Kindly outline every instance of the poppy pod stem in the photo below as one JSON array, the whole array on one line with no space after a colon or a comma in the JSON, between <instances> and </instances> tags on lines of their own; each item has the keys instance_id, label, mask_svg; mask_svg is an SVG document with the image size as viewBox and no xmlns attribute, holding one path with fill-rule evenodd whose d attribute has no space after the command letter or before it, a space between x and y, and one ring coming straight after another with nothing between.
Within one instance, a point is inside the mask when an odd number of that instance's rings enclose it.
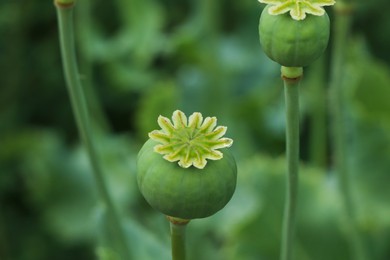
<instances>
[{"instance_id":1,"label":"poppy pod stem","mask_svg":"<svg viewBox=\"0 0 390 260\"><path fill-rule=\"evenodd\" d=\"M74 37L73 18L74 1L68 0L55 0L55 5L57 13L59 28L59 35L63 66L64 73L72 107L78 129L80 134L81 140L87 151L99 194L107 209L108 217L112 226L113 232L120 243L123 259L132 259L126 242L126 238L121 226L121 222L105 181L104 174L100 162L94 139L92 133L89 114L87 107L85 96L79 77L75 51Z\"/></svg>"},{"instance_id":2,"label":"poppy pod stem","mask_svg":"<svg viewBox=\"0 0 390 260\"><path fill-rule=\"evenodd\" d=\"M309 65L319 58L325 50L328 44L330 29L330 23L329 18L323 7L335 4L335 0L309 0L305 1L295 0L287 1L259 0L259 2L267 4L260 17L259 26L259 33L260 43L265 54L271 59L281 65L281 72L284 83L286 118L286 147L287 175L286 196L283 220L281 248L281 260L288 260L292 258L292 254L298 187L299 153L299 86L303 73L303 67Z\"/></svg>"},{"instance_id":3,"label":"poppy pod stem","mask_svg":"<svg viewBox=\"0 0 390 260\"><path fill-rule=\"evenodd\" d=\"M284 84L286 119L286 148L287 170L286 195L282 233L281 256L281 260L287 260L291 258L293 243L293 237L295 222L298 187L299 155L299 86L303 71L302 67L286 67L282 66L281 71Z\"/></svg>"},{"instance_id":4,"label":"poppy pod stem","mask_svg":"<svg viewBox=\"0 0 390 260\"><path fill-rule=\"evenodd\" d=\"M185 238L186 228L186 224L180 225L181 224L176 224L171 222L170 224L171 240L172 260L184 260L186 259Z\"/></svg>"},{"instance_id":5,"label":"poppy pod stem","mask_svg":"<svg viewBox=\"0 0 390 260\"><path fill-rule=\"evenodd\" d=\"M172 260L185 260L186 258L186 227L190 220L186 220L167 216L168 221L169 220L170 224L171 244Z\"/></svg>"}]
</instances>

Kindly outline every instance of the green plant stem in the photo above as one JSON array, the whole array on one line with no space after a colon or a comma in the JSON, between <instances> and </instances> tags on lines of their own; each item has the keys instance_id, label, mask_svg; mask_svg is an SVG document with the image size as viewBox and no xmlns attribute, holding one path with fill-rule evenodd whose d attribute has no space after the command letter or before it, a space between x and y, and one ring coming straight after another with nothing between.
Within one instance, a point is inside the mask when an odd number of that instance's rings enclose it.
<instances>
[{"instance_id":1,"label":"green plant stem","mask_svg":"<svg viewBox=\"0 0 390 260\"><path fill-rule=\"evenodd\" d=\"M181 225L170 223L171 237L172 258L172 260L185 260L186 258L185 245L185 237L186 225Z\"/></svg>"},{"instance_id":2,"label":"green plant stem","mask_svg":"<svg viewBox=\"0 0 390 260\"><path fill-rule=\"evenodd\" d=\"M334 37L331 68L331 77L329 89L330 93L330 111L332 127L333 152L333 161L335 170L338 175L340 192L342 197L345 213L345 225L347 229L347 234L352 252L353 259L359 260L363 260L367 259L362 239L359 233L358 228L353 197L351 193L351 189L346 157L346 147L344 118L342 111L343 98L342 85L344 70L345 53L351 24L351 7L342 1L339 1L335 7L334 28Z\"/></svg>"},{"instance_id":3,"label":"green plant stem","mask_svg":"<svg viewBox=\"0 0 390 260\"><path fill-rule=\"evenodd\" d=\"M218 37L219 32L220 32L219 28L220 14L219 12L220 8L220 4L218 1L200 0L195 2L194 10L196 10L197 18L200 24L200 27L203 33L203 36L213 41L215 41Z\"/></svg>"},{"instance_id":4,"label":"green plant stem","mask_svg":"<svg viewBox=\"0 0 390 260\"><path fill-rule=\"evenodd\" d=\"M79 65L84 78L82 82L87 103L87 107L91 115L92 125L97 127L104 132L110 131L110 125L108 120L104 112L99 98L93 85L92 78L93 80L92 57L90 47L92 43L92 20L91 9L92 1L86 0L78 2L78 7L76 11L76 19L79 21L76 34L79 40L78 40L80 48Z\"/></svg>"},{"instance_id":5,"label":"green plant stem","mask_svg":"<svg viewBox=\"0 0 390 260\"><path fill-rule=\"evenodd\" d=\"M326 168L327 156L327 119L328 115L327 106L327 99L323 97L327 94L325 86L326 79L325 78L325 55L323 55L313 64L311 65L312 71L310 79L306 78L305 82L309 82L311 91L310 94L310 127L309 146L310 162L317 166L317 167Z\"/></svg>"},{"instance_id":6,"label":"green plant stem","mask_svg":"<svg viewBox=\"0 0 390 260\"><path fill-rule=\"evenodd\" d=\"M121 226L120 219L108 190L100 163L92 135L86 102L84 95L83 89L80 82L77 65L74 42L73 21L73 4L64 4L62 5L58 2L55 3L59 25L59 34L64 73L70 97L72 108L76 119L76 123L83 143L88 153L97 188L102 200L107 208L107 213L117 240L122 244L120 245L124 259L131 259L131 255L127 246L125 234Z\"/></svg>"},{"instance_id":7,"label":"green plant stem","mask_svg":"<svg viewBox=\"0 0 390 260\"><path fill-rule=\"evenodd\" d=\"M294 237L294 233L296 209L297 202L298 184L299 156L299 85L302 74L302 68L292 68L282 67L282 77L284 81L285 100L286 112L286 148L287 170L287 174L286 199L285 203L283 224L282 231L281 260L291 260Z\"/></svg>"},{"instance_id":8,"label":"green plant stem","mask_svg":"<svg viewBox=\"0 0 390 260\"><path fill-rule=\"evenodd\" d=\"M172 260L185 260L186 258L186 244L185 237L186 227L188 222L187 220L183 220L183 221L169 217L168 218L170 221L171 244L172 256Z\"/></svg>"}]
</instances>

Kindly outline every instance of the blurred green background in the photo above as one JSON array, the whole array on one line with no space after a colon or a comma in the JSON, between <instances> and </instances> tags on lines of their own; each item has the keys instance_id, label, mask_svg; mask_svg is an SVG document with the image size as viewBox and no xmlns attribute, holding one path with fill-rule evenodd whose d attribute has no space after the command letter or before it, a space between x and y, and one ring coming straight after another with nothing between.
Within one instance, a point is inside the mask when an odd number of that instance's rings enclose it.
<instances>
[{"instance_id":1,"label":"blurred green background","mask_svg":"<svg viewBox=\"0 0 390 260\"><path fill-rule=\"evenodd\" d=\"M212 217L191 222L188 228L188 259L252 260L278 259L284 194L284 112L283 89L278 66L263 54L258 42L258 20L263 6L254 0L226 1L197 0L123 0L101 1L79 0L76 7L75 24L80 73L85 89L101 156L110 190L122 215L130 248L135 259L170 259L169 225L163 216L149 207L140 195L136 183L136 155L151 130L158 128L156 118L161 114L169 117L176 108L189 114L197 110L207 116L217 116L219 124L228 126L227 136L235 140L232 148L238 163L239 173L237 190L227 207ZM99 201L87 156L80 143L64 81L60 56L56 15L52 1L1 0L0 8L0 260L69 259L116 259L115 239L110 236L104 208ZM347 160L358 220L358 228L371 259L385 260L390 258L390 18L385 10L390 9L390 2L386 0L356 1L343 76L343 116L346 124ZM343 210L333 165L327 92L332 59L330 46L321 60L306 69L301 89L301 152L302 164L295 252L296 259L333 260L353 259L349 246ZM335 14L328 8L331 19Z\"/></svg>"}]
</instances>

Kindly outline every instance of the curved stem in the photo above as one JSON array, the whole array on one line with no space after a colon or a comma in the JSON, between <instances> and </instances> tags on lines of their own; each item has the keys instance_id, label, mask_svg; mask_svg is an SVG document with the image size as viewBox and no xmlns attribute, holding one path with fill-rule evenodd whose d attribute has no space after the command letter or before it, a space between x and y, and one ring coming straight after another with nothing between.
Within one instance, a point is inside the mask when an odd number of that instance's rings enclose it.
<instances>
[{"instance_id":1,"label":"curved stem","mask_svg":"<svg viewBox=\"0 0 390 260\"><path fill-rule=\"evenodd\" d=\"M286 148L287 170L287 185L283 224L282 233L281 256L281 260L288 260L292 258L292 252L294 236L295 219L296 211L298 187L299 152L299 85L302 74L302 68L294 68L282 67L282 77L284 81L284 85L286 109Z\"/></svg>"},{"instance_id":2,"label":"curved stem","mask_svg":"<svg viewBox=\"0 0 390 260\"><path fill-rule=\"evenodd\" d=\"M170 222L171 244L172 256L172 260L185 260L186 258L186 246L185 237L186 227L189 221L190 220L185 220L171 217L167 217Z\"/></svg>"},{"instance_id":3,"label":"curved stem","mask_svg":"<svg viewBox=\"0 0 390 260\"><path fill-rule=\"evenodd\" d=\"M74 3L68 0L55 2L55 3L59 25L59 31L60 43L63 65L64 72L73 111L81 138L82 141L88 153L97 188L102 200L107 208L107 212L114 232L116 237L121 244L121 248L124 259L132 259L126 242L126 238L121 226L120 219L106 185L103 172L99 160L98 155L92 135L89 116L83 90L80 81L78 71L74 44L73 21L73 9Z\"/></svg>"},{"instance_id":4,"label":"curved stem","mask_svg":"<svg viewBox=\"0 0 390 260\"><path fill-rule=\"evenodd\" d=\"M340 192L342 197L345 213L345 225L347 228L347 234L352 252L353 259L362 260L367 259L362 239L359 233L356 221L355 207L352 194L346 158L345 135L345 129L342 104L342 84L344 69L345 52L351 24L351 17L350 13L353 8L344 1L340 1L335 7L334 28L334 41L332 51L331 78L329 87L330 95L330 109L332 128L333 144L334 158L333 156L335 170L338 175Z\"/></svg>"},{"instance_id":5,"label":"curved stem","mask_svg":"<svg viewBox=\"0 0 390 260\"><path fill-rule=\"evenodd\" d=\"M82 81L86 98L87 108L90 112L92 122L90 123L94 126L99 127L99 130L103 130L103 133L109 131L111 127L107 118L106 114L104 112L101 101L98 96L95 88L93 88L93 84L92 79L93 79L92 56L89 49L92 43L92 32L91 34L92 20L91 9L92 1L86 0L78 2L78 7L76 11L76 19L79 21L76 30L76 36L79 38L80 54L78 62L81 72L84 76L84 80Z\"/></svg>"}]
</instances>

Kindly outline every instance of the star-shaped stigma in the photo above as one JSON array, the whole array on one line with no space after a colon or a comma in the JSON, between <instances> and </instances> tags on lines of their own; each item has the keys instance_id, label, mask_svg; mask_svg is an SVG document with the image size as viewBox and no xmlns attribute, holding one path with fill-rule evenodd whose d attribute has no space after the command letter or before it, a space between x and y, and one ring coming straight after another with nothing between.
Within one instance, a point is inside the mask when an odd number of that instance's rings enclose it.
<instances>
[{"instance_id":1,"label":"star-shaped stigma","mask_svg":"<svg viewBox=\"0 0 390 260\"><path fill-rule=\"evenodd\" d=\"M259 2L271 5L268 12L272 15L277 15L286 13L290 12L291 17L295 20L304 20L306 17L306 13L318 16L324 15L325 11L322 6L330 6L335 4L335 0L258 0Z\"/></svg>"},{"instance_id":2,"label":"star-shaped stigma","mask_svg":"<svg viewBox=\"0 0 390 260\"><path fill-rule=\"evenodd\" d=\"M220 160L224 155L218 149L232 146L233 140L229 138L220 138L226 133L227 127L221 126L216 126L217 122L216 117L207 117L203 120L201 113L196 112L191 115L188 120L185 114L181 110L177 110L173 113L172 122L167 118L160 115L158 118L158 123L162 130L155 130L149 133L149 137L159 143L154 147L154 151L163 155L163 158L171 162L178 162L180 167L187 168L192 165L197 168L202 169L207 165L207 159L214 160Z\"/></svg>"}]
</instances>

